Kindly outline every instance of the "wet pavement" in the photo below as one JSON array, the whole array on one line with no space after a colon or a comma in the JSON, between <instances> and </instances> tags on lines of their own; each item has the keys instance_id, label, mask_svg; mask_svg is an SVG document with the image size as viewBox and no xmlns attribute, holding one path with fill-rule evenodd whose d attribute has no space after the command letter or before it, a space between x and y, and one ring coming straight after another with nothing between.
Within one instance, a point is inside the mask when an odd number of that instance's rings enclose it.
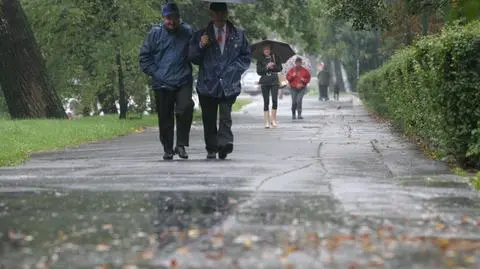
<instances>
[{"instance_id":1,"label":"wet pavement","mask_svg":"<svg viewBox=\"0 0 480 269\"><path fill-rule=\"evenodd\" d=\"M393 132L390 127L371 118L355 97L346 95L338 102L321 103L309 96L305 101L304 121L290 120L289 100L287 95L279 104L280 127L268 130L263 129L261 103L256 101L234 116L235 151L227 160L206 161L201 126L197 125L192 129L190 160L161 161L161 152L155 128L142 133L56 152L37 154L24 165L0 169L0 268L10 269L25 268L183 268L291 268L480 268L480 195L470 187L466 179L452 175L443 163L430 160L399 134Z\"/></svg>"}]
</instances>

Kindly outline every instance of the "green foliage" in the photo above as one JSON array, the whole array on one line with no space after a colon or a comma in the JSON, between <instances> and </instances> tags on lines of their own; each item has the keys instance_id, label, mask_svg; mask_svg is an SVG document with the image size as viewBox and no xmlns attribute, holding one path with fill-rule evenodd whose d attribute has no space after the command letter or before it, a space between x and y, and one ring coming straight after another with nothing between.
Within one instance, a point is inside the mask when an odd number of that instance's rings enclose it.
<instances>
[{"instance_id":1,"label":"green foliage","mask_svg":"<svg viewBox=\"0 0 480 269\"><path fill-rule=\"evenodd\" d=\"M452 0L452 2L448 9L447 16L450 21L460 20L464 22L468 22L480 19L480 1L476 0Z\"/></svg>"},{"instance_id":2,"label":"green foliage","mask_svg":"<svg viewBox=\"0 0 480 269\"><path fill-rule=\"evenodd\" d=\"M452 157L462 165L480 166L480 106L480 45L480 22L475 22L465 26L454 26L446 28L439 36L433 36L422 39L414 45L398 52L392 59L381 68L363 76L358 85L359 92L366 104L380 114L388 117L400 125L407 134L421 137L429 146L437 151L444 157Z\"/></svg>"},{"instance_id":3,"label":"green foliage","mask_svg":"<svg viewBox=\"0 0 480 269\"><path fill-rule=\"evenodd\" d=\"M471 178L471 182L474 187L478 190L480 190L480 173L479 171L476 175Z\"/></svg>"},{"instance_id":4,"label":"green foliage","mask_svg":"<svg viewBox=\"0 0 480 269\"><path fill-rule=\"evenodd\" d=\"M334 18L349 20L353 25L354 28L360 30L375 28L385 28L388 24L388 19L385 12L386 4L384 0L326 0L327 4L327 15Z\"/></svg>"},{"instance_id":5,"label":"green foliage","mask_svg":"<svg viewBox=\"0 0 480 269\"><path fill-rule=\"evenodd\" d=\"M54 3L42 1L28 1L24 0L23 4L46 59L48 69L54 82L62 97L76 97L80 98L84 107L89 107L96 103L98 94L107 91L114 101L117 94L117 79L115 57L117 48L120 49L124 68L126 89L129 95L137 96L144 94L146 81L138 67L138 49L145 36L150 24L158 20L158 13L148 1L109 1L91 0L86 1L76 0L59 0Z\"/></svg>"}]
</instances>

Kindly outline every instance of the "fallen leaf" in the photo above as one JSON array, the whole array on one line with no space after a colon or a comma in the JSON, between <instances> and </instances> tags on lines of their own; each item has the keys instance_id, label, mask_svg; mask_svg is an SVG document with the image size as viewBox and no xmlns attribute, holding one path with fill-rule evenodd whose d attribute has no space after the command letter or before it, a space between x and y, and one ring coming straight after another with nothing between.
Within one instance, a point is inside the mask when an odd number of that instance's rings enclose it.
<instances>
[{"instance_id":1,"label":"fallen leaf","mask_svg":"<svg viewBox=\"0 0 480 269\"><path fill-rule=\"evenodd\" d=\"M96 249L98 252L102 252L110 250L111 246L107 244L101 243L103 244L98 244L96 248Z\"/></svg>"},{"instance_id":2,"label":"fallen leaf","mask_svg":"<svg viewBox=\"0 0 480 269\"><path fill-rule=\"evenodd\" d=\"M231 204L238 204L238 201L235 199L231 197L228 198L228 203Z\"/></svg>"},{"instance_id":3,"label":"fallen leaf","mask_svg":"<svg viewBox=\"0 0 480 269\"><path fill-rule=\"evenodd\" d=\"M464 261L467 263L471 264L475 264L476 262L475 257L473 256L466 256L465 258L464 256Z\"/></svg>"},{"instance_id":4,"label":"fallen leaf","mask_svg":"<svg viewBox=\"0 0 480 269\"><path fill-rule=\"evenodd\" d=\"M173 269L178 269L179 267L178 268L178 263L176 259L172 259L170 262L170 267L168 268Z\"/></svg>"},{"instance_id":5,"label":"fallen leaf","mask_svg":"<svg viewBox=\"0 0 480 269\"><path fill-rule=\"evenodd\" d=\"M104 224L102 228L104 229L102 230L109 230L113 229L113 225L111 224Z\"/></svg>"},{"instance_id":6,"label":"fallen leaf","mask_svg":"<svg viewBox=\"0 0 480 269\"><path fill-rule=\"evenodd\" d=\"M384 261L383 259L378 256L375 256L370 259L369 264L372 266L383 266L385 262Z\"/></svg>"},{"instance_id":7,"label":"fallen leaf","mask_svg":"<svg viewBox=\"0 0 480 269\"><path fill-rule=\"evenodd\" d=\"M440 249L441 250L444 252L449 248L450 241L448 239L442 238L440 238L434 241L434 242Z\"/></svg>"},{"instance_id":8,"label":"fallen leaf","mask_svg":"<svg viewBox=\"0 0 480 269\"><path fill-rule=\"evenodd\" d=\"M245 244L247 241L251 243L254 242L258 242L260 240L259 236L254 235L250 234L244 234L235 238L234 241L235 244Z\"/></svg>"},{"instance_id":9,"label":"fallen leaf","mask_svg":"<svg viewBox=\"0 0 480 269\"><path fill-rule=\"evenodd\" d=\"M224 237L222 236L215 236L211 238L211 241L212 247L216 248L220 248L224 246Z\"/></svg>"},{"instance_id":10,"label":"fallen leaf","mask_svg":"<svg viewBox=\"0 0 480 269\"><path fill-rule=\"evenodd\" d=\"M436 230L439 231L443 231L446 227L443 223L437 223L435 226Z\"/></svg>"},{"instance_id":11,"label":"fallen leaf","mask_svg":"<svg viewBox=\"0 0 480 269\"><path fill-rule=\"evenodd\" d=\"M110 267L108 265L104 264L101 265L96 267L96 269L110 269Z\"/></svg>"},{"instance_id":12,"label":"fallen leaf","mask_svg":"<svg viewBox=\"0 0 480 269\"><path fill-rule=\"evenodd\" d=\"M177 252L184 255L188 253L189 253L189 248L185 247L180 247L182 248L177 249Z\"/></svg>"},{"instance_id":13,"label":"fallen leaf","mask_svg":"<svg viewBox=\"0 0 480 269\"><path fill-rule=\"evenodd\" d=\"M286 256L290 255L289 254L297 251L298 249L296 245L292 243L287 243L284 248L284 254L282 255Z\"/></svg>"},{"instance_id":14,"label":"fallen leaf","mask_svg":"<svg viewBox=\"0 0 480 269\"><path fill-rule=\"evenodd\" d=\"M28 242L30 242L34 240L34 237L30 235L27 236L23 239Z\"/></svg>"},{"instance_id":15,"label":"fallen leaf","mask_svg":"<svg viewBox=\"0 0 480 269\"><path fill-rule=\"evenodd\" d=\"M49 269L50 267L48 261L48 257L44 256L36 263L35 268L38 269Z\"/></svg>"},{"instance_id":16,"label":"fallen leaf","mask_svg":"<svg viewBox=\"0 0 480 269\"><path fill-rule=\"evenodd\" d=\"M140 255L141 259L144 260L151 260L154 256L154 250L150 249L147 249L149 250L142 251Z\"/></svg>"},{"instance_id":17,"label":"fallen leaf","mask_svg":"<svg viewBox=\"0 0 480 269\"><path fill-rule=\"evenodd\" d=\"M68 239L68 236L62 231L58 231L57 234L58 239L64 241Z\"/></svg>"},{"instance_id":18,"label":"fallen leaf","mask_svg":"<svg viewBox=\"0 0 480 269\"><path fill-rule=\"evenodd\" d=\"M200 233L198 229L190 229L188 232L188 236L193 239L194 239L198 238Z\"/></svg>"},{"instance_id":19,"label":"fallen leaf","mask_svg":"<svg viewBox=\"0 0 480 269\"><path fill-rule=\"evenodd\" d=\"M152 247L152 245L156 245L158 243L157 240L157 235L155 234L150 234L148 238L150 246L151 245Z\"/></svg>"},{"instance_id":20,"label":"fallen leaf","mask_svg":"<svg viewBox=\"0 0 480 269\"><path fill-rule=\"evenodd\" d=\"M253 244L251 240L246 240L243 245L245 249L251 249Z\"/></svg>"},{"instance_id":21,"label":"fallen leaf","mask_svg":"<svg viewBox=\"0 0 480 269\"><path fill-rule=\"evenodd\" d=\"M385 259L389 259L389 260L394 258L395 257L395 253L393 252L387 252L383 254L383 258Z\"/></svg>"},{"instance_id":22,"label":"fallen leaf","mask_svg":"<svg viewBox=\"0 0 480 269\"><path fill-rule=\"evenodd\" d=\"M215 252L214 251L206 253L206 257L209 259L216 260L220 260L224 255L223 251L221 251Z\"/></svg>"}]
</instances>

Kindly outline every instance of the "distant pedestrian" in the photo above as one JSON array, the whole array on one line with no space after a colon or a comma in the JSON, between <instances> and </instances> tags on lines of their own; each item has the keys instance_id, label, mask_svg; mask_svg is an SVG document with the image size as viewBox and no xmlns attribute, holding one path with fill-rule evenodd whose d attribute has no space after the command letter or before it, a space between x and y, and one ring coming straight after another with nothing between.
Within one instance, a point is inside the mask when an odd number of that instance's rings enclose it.
<instances>
[{"instance_id":1,"label":"distant pedestrian","mask_svg":"<svg viewBox=\"0 0 480 269\"><path fill-rule=\"evenodd\" d=\"M327 101L329 100L328 93L328 88L330 84L330 73L328 69L328 66L324 65L323 64L323 69L319 71L317 76L318 80L319 96L319 101Z\"/></svg>"},{"instance_id":2,"label":"distant pedestrian","mask_svg":"<svg viewBox=\"0 0 480 269\"><path fill-rule=\"evenodd\" d=\"M280 83L279 79L278 74L283 69L279 59L272 50L270 45L266 44L263 48L263 58L257 60L257 66L256 64L257 73L261 76L259 82L261 86L262 93L264 104L264 120L265 128L276 127L277 125L278 94ZM269 108L270 94L272 101L272 109L270 114Z\"/></svg>"},{"instance_id":3,"label":"distant pedestrian","mask_svg":"<svg viewBox=\"0 0 480 269\"><path fill-rule=\"evenodd\" d=\"M141 48L139 59L140 65L143 71L152 78L152 87L155 93L156 105L158 116L160 140L164 149L163 160L172 160L175 153L178 154L180 158L187 159L188 155L184 147L189 147L189 138L193 115L194 105L192 98L193 89L192 66L188 59L188 45L193 33L192 29L188 24L181 22L179 9L175 3L166 3L162 9L163 23L155 26L151 29ZM175 120L177 129L176 140L176 145L175 149L173 148L174 142L174 134Z\"/></svg>"},{"instance_id":4,"label":"distant pedestrian","mask_svg":"<svg viewBox=\"0 0 480 269\"><path fill-rule=\"evenodd\" d=\"M298 119L303 119L302 114L302 106L303 98L305 94L307 85L308 85L311 79L311 74L306 68L302 66L302 58L298 57L295 61L295 67L289 70L287 74L287 79L289 83L290 87L290 91L292 99L292 104L291 108L292 112L292 118L293 120L297 119L296 112L298 112Z\"/></svg>"},{"instance_id":5,"label":"distant pedestrian","mask_svg":"<svg viewBox=\"0 0 480 269\"><path fill-rule=\"evenodd\" d=\"M202 116L207 154L207 159L215 159L217 154L220 159L225 159L233 150L234 136L232 130L232 107L241 91L241 75L250 67L251 61L250 47L244 31L234 26L232 22L228 20L228 12L227 3L210 3L210 13L211 21L206 28L196 32L190 43L189 56L193 63L199 65L199 73L196 87L202 111ZM217 129L217 113L219 113L219 123Z\"/></svg>"}]
</instances>

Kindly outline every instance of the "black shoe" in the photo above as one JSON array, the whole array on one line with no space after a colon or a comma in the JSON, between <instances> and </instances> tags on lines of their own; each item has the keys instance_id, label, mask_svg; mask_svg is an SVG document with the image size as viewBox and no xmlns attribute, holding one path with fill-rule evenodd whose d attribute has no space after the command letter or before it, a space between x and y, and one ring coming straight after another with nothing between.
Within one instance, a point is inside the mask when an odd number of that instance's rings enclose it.
<instances>
[{"instance_id":1,"label":"black shoe","mask_svg":"<svg viewBox=\"0 0 480 269\"><path fill-rule=\"evenodd\" d=\"M174 155L174 153L172 152L165 152L163 156L163 160L172 160Z\"/></svg>"},{"instance_id":2,"label":"black shoe","mask_svg":"<svg viewBox=\"0 0 480 269\"><path fill-rule=\"evenodd\" d=\"M177 146L175 149L175 154L178 154L179 157L183 159L188 159L189 157L186 151L185 152L185 147L181 146Z\"/></svg>"},{"instance_id":3,"label":"black shoe","mask_svg":"<svg viewBox=\"0 0 480 269\"><path fill-rule=\"evenodd\" d=\"M298 117L299 120L303 120L304 119L300 114Z\"/></svg>"},{"instance_id":4,"label":"black shoe","mask_svg":"<svg viewBox=\"0 0 480 269\"><path fill-rule=\"evenodd\" d=\"M292 120L296 120L297 119L295 114L292 114Z\"/></svg>"},{"instance_id":5,"label":"black shoe","mask_svg":"<svg viewBox=\"0 0 480 269\"><path fill-rule=\"evenodd\" d=\"M207 159L216 159L216 153L214 152L208 152L207 155Z\"/></svg>"},{"instance_id":6,"label":"black shoe","mask_svg":"<svg viewBox=\"0 0 480 269\"><path fill-rule=\"evenodd\" d=\"M226 159L227 155L233 152L233 144L230 143L223 147L220 147L219 150L219 158L223 160L224 159Z\"/></svg>"}]
</instances>

